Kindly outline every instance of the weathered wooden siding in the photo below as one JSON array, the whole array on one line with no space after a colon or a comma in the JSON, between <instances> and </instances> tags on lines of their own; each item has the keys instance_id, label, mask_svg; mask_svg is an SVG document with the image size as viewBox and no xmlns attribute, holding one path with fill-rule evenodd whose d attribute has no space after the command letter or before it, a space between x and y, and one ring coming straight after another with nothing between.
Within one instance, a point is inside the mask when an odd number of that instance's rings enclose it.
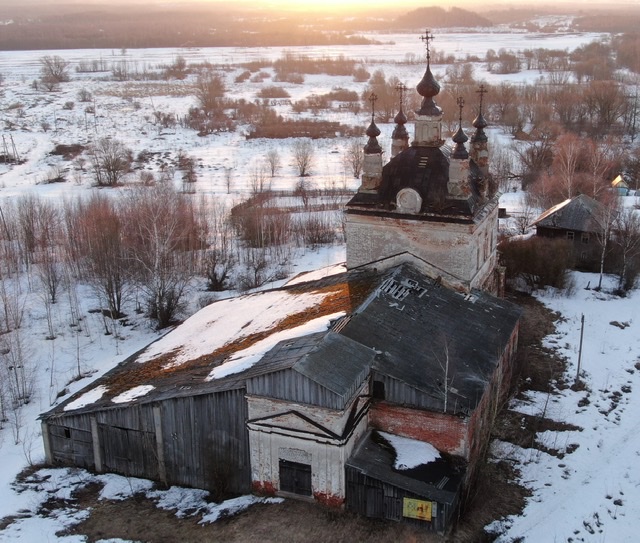
<instances>
[{"instance_id":1,"label":"weathered wooden siding","mask_svg":"<svg viewBox=\"0 0 640 543\"><path fill-rule=\"evenodd\" d=\"M50 462L77 466L155 480L170 484L190 486L224 493L229 492L240 493L249 491L251 487L250 460L246 421L248 417L244 388L195 396L166 399L155 403L135 404L114 408L108 408L80 414L59 415L44 421L49 441Z\"/></svg>"},{"instance_id":2,"label":"weathered wooden siding","mask_svg":"<svg viewBox=\"0 0 640 543\"><path fill-rule=\"evenodd\" d=\"M214 491L247 492L251 489L250 461L246 421L248 417L244 389L237 389L206 395L168 399L161 403L161 419L164 447L164 455L168 484L175 484L207 489Z\"/></svg>"},{"instance_id":3,"label":"weathered wooden siding","mask_svg":"<svg viewBox=\"0 0 640 543\"><path fill-rule=\"evenodd\" d=\"M52 458L47 459L53 463L76 466L90 469L94 469L94 460L90 418L87 414L78 416L58 417L48 422L47 427L49 442Z\"/></svg>"},{"instance_id":4,"label":"weathered wooden siding","mask_svg":"<svg viewBox=\"0 0 640 543\"><path fill-rule=\"evenodd\" d=\"M343 396L334 393L295 371L287 370L265 374L251 378L247 383L247 394L270 397L339 410L344 409L345 404L361 385L368 372L368 368L359 379L354 381L347 393Z\"/></svg>"},{"instance_id":5,"label":"weathered wooden siding","mask_svg":"<svg viewBox=\"0 0 640 543\"><path fill-rule=\"evenodd\" d=\"M347 488L346 497L346 506L349 510L370 518L377 518L396 521L409 522L429 531L444 532L449 526L458 503L458 496L454 503L443 503L430 500L435 503L435 515L430 522L421 520L417 520L403 517L403 501L405 497L415 499L428 500L427 497L417 495L392 485L367 476L351 466L346 466L346 473Z\"/></svg>"},{"instance_id":6,"label":"weathered wooden siding","mask_svg":"<svg viewBox=\"0 0 640 543\"><path fill-rule=\"evenodd\" d=\"M373 370L372 375L372 382L378 381L384 384L384 399L392 403L437 411L441 410L443 399L434 397L413 387L409 386L406 382L401 381Z\"/></svg>"}]
</instances>

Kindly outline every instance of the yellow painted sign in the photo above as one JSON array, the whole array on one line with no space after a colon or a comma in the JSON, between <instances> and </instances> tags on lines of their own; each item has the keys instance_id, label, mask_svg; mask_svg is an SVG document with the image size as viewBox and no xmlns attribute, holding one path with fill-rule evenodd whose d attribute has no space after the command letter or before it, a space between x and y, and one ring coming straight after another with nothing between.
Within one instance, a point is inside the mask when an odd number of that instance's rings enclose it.
<instances>
[{"instance_id":1,"label":"yellow painted sign","mask_svg":"<svg viewBox=\"0 0 640 543\"><path fill-rule=\"evenodd\" d=\"M432 502L408 498L403 498L403 516L405 517L428 521L430 522L432 518Z\"/></svg>"}]
</instances>

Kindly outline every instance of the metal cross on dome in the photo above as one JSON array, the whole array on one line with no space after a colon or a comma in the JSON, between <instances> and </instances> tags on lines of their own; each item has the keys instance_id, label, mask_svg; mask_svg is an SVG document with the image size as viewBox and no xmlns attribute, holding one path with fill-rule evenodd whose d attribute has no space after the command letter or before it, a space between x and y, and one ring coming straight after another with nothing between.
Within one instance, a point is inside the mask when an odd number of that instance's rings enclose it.
<instances>
[{"instance_id":1,"label":"metal cross on dome","mask_svg":"<svg viewBox=\"0 0 640 543\"><path fill-rule=\"evenodd\" d=\"M462 124L462 112L465 102L463 97L458 97L456 101L457 104L459 108L459 117L460 127Z\"/></svg>"},{"instance_id":2,"label":"metal cross on dome","mask_svg":"<svg viewBox=\"0 0 640 543\"><path fill-rule=\"evenodd\" d=\"M430 30L428 28L425 32L425 35L419 37L425 43L427 55L427 61L430 61L430 42L433 41L434 37Z\"/></svg>"},{"instance_id":3,"label":"metal cross on dome","mask_svg":"<svg viewBox=\"0 0 640 543\"><path fill-rule=\"evenodd\" d=\"M372 92L368 100L370 101L371 105L371 109L372 119L374 118L375 110L375 102L378 100L378 96L373 92Z\"/></svg>"},{"instance_id":4,"label":"metal cross on dome","mask_svg":"<svg viewBox=\"0 0 640 543\"><path fill-rule=\"evenodd\" d=\"M479 88L476 92L480 95L480 103L479 108L481 112L482 110L483 101L484 93L485 95L488 91L485 86L482 83Z\"/></svg>"},{"instance_id":5,"label":"metal cross on dome","mask_svg":"<svg viewBox=\"0 0 640 543\"><path fill-rule=\"evenodd\" d=\"M408 89L407 88L402 82L398 82L395 87L396 92L398 92L400 97L400 101L402 102L404 94Z\"/></svg>"}]
</instances>

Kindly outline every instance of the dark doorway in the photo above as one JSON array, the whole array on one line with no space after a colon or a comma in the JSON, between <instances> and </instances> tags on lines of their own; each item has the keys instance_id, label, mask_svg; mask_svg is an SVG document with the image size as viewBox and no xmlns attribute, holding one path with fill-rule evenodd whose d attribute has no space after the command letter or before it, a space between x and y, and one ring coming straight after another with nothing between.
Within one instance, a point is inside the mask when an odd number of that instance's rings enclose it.
<instances>
[{"instance_id":1,"label":"dark doorway","mask_svg":"<svg viewBox=\"0 0 640 543\"><path fill-rule=\"evenodd\" d=\"M385 387L384 382L375 380L374 379L372 389L372 396L374 399L383 400L385 399Z\"/></svg>"},{"instance_id":2,"label":"dark doorway","mask_svg":"<svg viewBox=\"0 0 640 543\"><path fill-rule=\"evenodd\" d=\"M279 464L280 490L306 496L311 496L312 492L311 481L311 465L299 463L280 459Z\"/></svg>"}]
</instances>

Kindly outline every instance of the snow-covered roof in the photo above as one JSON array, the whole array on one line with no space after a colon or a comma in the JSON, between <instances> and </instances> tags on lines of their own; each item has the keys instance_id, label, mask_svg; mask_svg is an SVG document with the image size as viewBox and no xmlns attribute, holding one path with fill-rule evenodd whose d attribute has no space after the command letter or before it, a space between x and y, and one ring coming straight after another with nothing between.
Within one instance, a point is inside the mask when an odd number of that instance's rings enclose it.
<instances>
[{"instance_id":1,"label":"snow-covered roof","mask_svg":"<svg viewBox=\"0 0 640 543\"><path fill-rule=\"evenodd\" d=\"M173 330L53 410L70 411L80 409L90 409L134 401L146 401L180 393L187 389L192 393L205 392L209 390L243 386L242 374L253 367L279 342L328 330L330 324L356 308L375 286L376 274L372 272L351 272L338 275L332 275L310 282L218 301L202 309Z\"/></svg>"}]
</instances>

